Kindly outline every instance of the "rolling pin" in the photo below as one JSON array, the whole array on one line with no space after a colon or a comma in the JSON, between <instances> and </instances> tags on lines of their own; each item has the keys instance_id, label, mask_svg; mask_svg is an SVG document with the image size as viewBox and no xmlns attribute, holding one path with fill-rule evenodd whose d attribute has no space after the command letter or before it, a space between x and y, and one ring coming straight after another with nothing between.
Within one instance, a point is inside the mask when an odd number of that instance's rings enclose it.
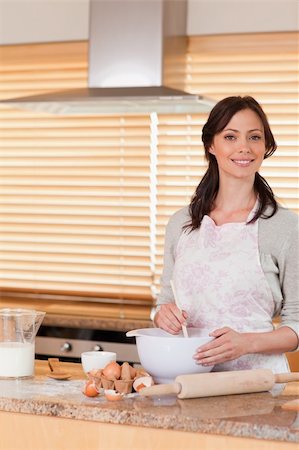
<instances>
[{"instance_id":1,"label":"rolling pin","mask_svg":"<svg viewBox=\"0 0 299 450\"><path fill-rule=\"evenodd\" d=\"M299 399L294 399L296 400L292 400L285 403L281 406L282 409L289 410L299 411Z\"/></svg>"},{"instance_id":2,"label":"rolling pin","mask_svg":"<svg viewBox=\"0 0 299 450\"><path fill-rule=\"evenodd\" d=\"M250 393L267 391L273 388L276 383L284 383L294 381L299 381L299 372L275 374L269 369L257 369L253 370L245 370L196 374L178 375L173 383L169 384L160 384L143 388L138 392L143 396L152 396L157 395L159 396L176 394L178 398L182 399L204 397L238 394Z\"/></svg>"}]
</instances>

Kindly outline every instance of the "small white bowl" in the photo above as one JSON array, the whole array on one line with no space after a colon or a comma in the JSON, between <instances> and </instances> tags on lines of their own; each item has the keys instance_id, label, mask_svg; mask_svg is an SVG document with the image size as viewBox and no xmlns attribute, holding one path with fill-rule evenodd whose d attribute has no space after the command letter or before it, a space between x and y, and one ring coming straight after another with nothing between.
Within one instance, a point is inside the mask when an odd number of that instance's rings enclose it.
<instances>
[{"instance_id":1,"label":"small white bowl","mask_svg":"<svg viewBox=\"0 0 299 450\"><path fill-rule=\"evenodd\" d=\"M213 340L215 338L201 335L202 331L196 328L188 328L188 333L190 337L185 338L182 333L178 335L172 335L158 328L145 328L128 332L127 336L136 336L137 349L142 367L153 377L156 383L170 383L179 375L188 374L210 372L214 366L204 366L197 364L193 357L198 347Z\"/></svg>"},{"instance_id":2,"label":"small white bowl","mask_svg":"<svg viewBox=\"0 0 299 450\"><path fill-rule=\"evenodd\" d=\"M83 352L81 355L81 360L83 369L85 373L87 373L93 370L103 369L108 363L112 361L116 361L116 353L112 352L100 351L89 351L87 352Z\"/></svg>"}]
</instances>

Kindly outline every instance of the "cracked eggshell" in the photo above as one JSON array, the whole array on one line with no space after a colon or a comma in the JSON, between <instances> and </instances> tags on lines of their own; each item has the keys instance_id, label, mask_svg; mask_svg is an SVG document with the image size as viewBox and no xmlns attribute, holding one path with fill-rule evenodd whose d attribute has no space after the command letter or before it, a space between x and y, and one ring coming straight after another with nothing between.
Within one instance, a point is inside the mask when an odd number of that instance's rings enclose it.
<instances>
[{"instance_id":1,"label":"cracked eggshell","mask_svg":"<svg viewBox=\"0 0 299 450\"><path fill-rule=\"evenodd\" d=\"M150 376L144 376L136 379L135 380L133 383L133 387L136 392L139 392L142 388L152 386L154 383L153 378Z\"/></svg>"},{"instance_id":2,"label":"cracked eggshell","mask_svg":"<svg viewBox=\"0 0 299 450\"><path fill-rule=\"evenodd\" d=\"M107 400L112 401L117 401L122 399L124 394L116 392L116 391L112 389L108 389L104 391L104 394Z\"/></svg>"},{"instance_id":3,"label":"cracked eggshell","mask_svg":"<svg viewBox=\"0 0 299 450\"><path fill-rule=\"evenodd\" d=\"M98 396L99 393L96 387L93 382L94 381L87 381L84 386L83 391L82 389L83 394L87 396L88 397L94 397Z\"/></svg>"},{"instance_id":4,"label":"cracked eggshell","mask_svg":"<svg viewBox=\"0 0 299 450\"><path fill-rule=\"evenodd\" d=\"M141 377L148 376L150 376L150 374L146 372L143 368L138 368L140 369L136 369L135 377L134 378L135 380Z\"/></svg>"},{"instance_id":5,"label":"cracked eggshell","mask_svg":"<svg viewBox=\"0 0 299 450\"><path fill-rule=\"evenodd\" d=\"M102 375L102 369L94 369L90 371L87 374L88 378L93 377L95 377L100 378Z\"/></svg>"},{"instance_id":6,"label":"cracked eggshell","mask_svg":"<svg viewBox=\"0 0 299 450\"><path fill-rule=\"evenodd\" d=\"M101 388L102 387L102 383L101 379L102 371L100 370L98 371L92 371L87 374L88 378L88 380L93 382L97 388Z\"/></svg>"}]
</instances>

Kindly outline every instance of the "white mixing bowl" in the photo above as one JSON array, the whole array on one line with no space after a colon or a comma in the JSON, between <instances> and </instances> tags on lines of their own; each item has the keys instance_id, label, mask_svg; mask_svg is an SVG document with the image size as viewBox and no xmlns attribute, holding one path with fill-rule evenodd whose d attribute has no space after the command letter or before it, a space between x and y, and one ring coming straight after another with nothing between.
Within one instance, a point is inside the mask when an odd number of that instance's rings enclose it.
<instances>
[{"instance_id":1,"label":"white mixing bowl","mask_svg":"<svg viewBox=\"0 0 299 450\"><path fill-rule=\"evenodd\" d=\"M158 328L145 328L127 332L127 336L135 336L138 354L142 366L154 379L155 383L170 383L179 375L186 374L210 372L214 366L204 366L197 364L193 358L197 348L215 338L208 336L200 336L200 329L194 328L188 328L189 337L185 338L182 333L178 335L172 335Z\"/></svg>"}]
</instances>

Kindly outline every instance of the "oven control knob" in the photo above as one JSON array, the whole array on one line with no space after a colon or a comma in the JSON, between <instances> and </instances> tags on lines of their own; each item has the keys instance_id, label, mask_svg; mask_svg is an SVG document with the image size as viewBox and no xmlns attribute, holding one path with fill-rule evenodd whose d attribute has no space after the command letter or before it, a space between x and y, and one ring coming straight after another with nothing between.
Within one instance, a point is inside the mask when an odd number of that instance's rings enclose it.
<instances>
[{"instance_id":1,"label":"oven control knob","mask_svg":"<svg viewBox=\"0 0 299 450\"><path fill-rule=\"evenodd\" d=\"M61 351L66 353L71 351L72 350L72 346L69 342L65 342L61 347L60 349Z\"/></svg>"},{"instance_id":2,"label":"oven control knob","mask_svg":"<svg viewBox=\"0 0 299 450\"><path fill-rule=\"evenodd\" d=\"M101 345L97 344L95 346L94 344L93 351L103 351L103 347L102 349Z\"/></svg>"}]
</instances>

